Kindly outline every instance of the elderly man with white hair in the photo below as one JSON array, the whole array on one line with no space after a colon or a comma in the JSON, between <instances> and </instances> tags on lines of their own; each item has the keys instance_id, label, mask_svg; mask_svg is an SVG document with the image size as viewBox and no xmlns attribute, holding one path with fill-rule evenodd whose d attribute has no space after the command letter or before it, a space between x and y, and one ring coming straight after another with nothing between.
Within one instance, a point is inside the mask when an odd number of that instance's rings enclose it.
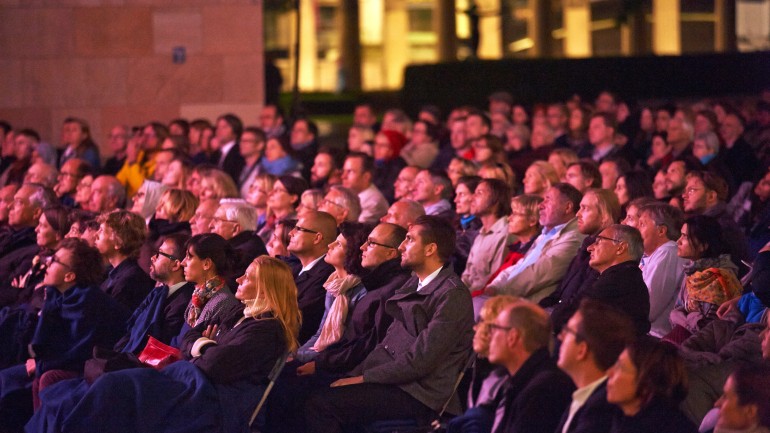
<instances>
[{"instance_id":1,"label":"elderly man with white hair","mask_svg":"<svg viewBox=\"0 0 770 433\"><path fill-rule=\"evenodd\" d=\"M263 241L255 232L257 216L255 208L243 199L221 199L218 207L210 224L210 231L223 237L238 252L233 271L227 283L232 287L236 287L234 279L244 274L247 267L258 256L268 254Z\"/></svg>"}]
</instances>

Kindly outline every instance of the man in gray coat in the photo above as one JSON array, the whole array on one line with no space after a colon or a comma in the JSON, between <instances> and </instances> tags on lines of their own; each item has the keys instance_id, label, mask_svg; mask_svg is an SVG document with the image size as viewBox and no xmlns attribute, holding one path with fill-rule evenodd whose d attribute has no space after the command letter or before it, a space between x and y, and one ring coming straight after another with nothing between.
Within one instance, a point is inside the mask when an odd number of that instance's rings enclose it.
<instances>
[{"instance_id":1,"label":"man in gray coat","mask_svg":"<svg viewBox=\"0 0 770 433\"><path fill-rule=\"evenodd\" d=\"M422 216L409 228L406 238L399 247L402 257L402 266L411 270L414 274L385 305L385 312L395 318L383 340L353 372L354 376L338 380L329 389L314 396L307 404L305 414L309 432L342 432L345 426L367 424L377 420L400 419L414 419L419 422L427 420L441 409L452 393L454 383L470 354L473 331L473 311L469 291L447 263L454 250L455 231L447 222L436 216ZM459 412L459 401L455 398L449 412Z\"/></svg>"}]
</instances>

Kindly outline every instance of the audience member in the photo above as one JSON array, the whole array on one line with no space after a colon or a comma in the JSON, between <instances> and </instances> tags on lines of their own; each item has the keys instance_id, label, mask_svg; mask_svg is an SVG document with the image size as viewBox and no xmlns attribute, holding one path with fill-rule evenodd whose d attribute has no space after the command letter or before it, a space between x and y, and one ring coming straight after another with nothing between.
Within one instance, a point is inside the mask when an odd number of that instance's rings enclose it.
<instances>
[{"instance_id":1,"label":"audience member","mask_svg":"<svg viewBox=\"0 0 770 433\"><path fill-rule=\"evenodd\" d=\"M228 285L236 287L235 279L243 275L251 262L258 256L267 254L264 242L256 233L256 210L242 199L222 199L215 213L210 226L210 232L218 235L226 240L236 253L231 272L227 277Z\"/></svg>"},{"instance_id":2,"label":"audience member","mask_svg":"<svg viewBox=\"0 0 770 433\"><path fill-rule=\"evenodd\" d=\"M546 192L544 200L540 207L540 223L543 227L542 232L525 256L515 265L501 272L485 289L485 296L493 296L497 294L512 294L536 301L543 299L554 291L563 277L569 264L585 236L578 231L575 215L582 195L569 184L557 183ZM474 303L483 302L483 296L474 299Z\"/></svg>"},{"instance_id":3,"label":"audience member","mask_svg":"<svg viewBox=\"0 0 770 433\"><path fill-rule=\"evenodd\" d=\"M315 332L318 328L323 315L324 309L325 290L323 286L334 268L323 260L329 246L336 238L336 221L330 214L320 211L308 213L305 217L300 218L290 233L290 239L287 250L299 259L299 263L292 271L298 290L299 307L302 313L302 324L298 338L300 344L304 344Z\"/></svg>"},{"instance_id":4,"label":"audience member","mask_svg":"<svg viewBox=\"0 0 770 433\"><path fill-rule=\"evenodd\" d=\"M511 197L510 188L502 181L494 179L483 179L476 188L471 201L471 213L479 219L482 224L470 250L464 272L462 274L463 283L473 292L484 287L491 274L500 267L504 256L504 250L510 242L507 219L511 212L510 203Z\"/></svg>"},{"instance_id":5,"label":"audience member","mask_svg":"<svg viewBox=\"0 0 770 433\"><path fill-rule=\"evenodd\" d=\"M613 419L619 415L619 408L607 401L607 374L623 350L635 338L635 329L632 322L625 314L606 304L591 300L584 300L578 309L559 333L560 344L558 365L573 381L577 388L572 397L572 402L562 418L556 433L610 433Z\"/></svg>"},{"instance_id":6,"label":"audience member","mask_svg":"<svg viewBox=\"0 0 770 433\"><path fill-rule=\"evenodd\" d=\"M449 201L452 193L451 184L449 180L443 173L435 172L428 170L422 170L415 178L412 189L412 199L420 203L424 207L426 215L438 216L443 218L451 224L454 223L455 213Z\"/></svg>"},{"instance_id":7,"label":"audience member","mask_svg":"<svg viewBox=\"0 0 770 433\"><path fill-rule=\"evenodd\" d=\"M698 430L677 407L687 394L687 381L683 362L676 352L676 348L648 337L627 345L608 374L607 391L607 400L621 409L622 413L615 417L611 431L619 433L629 432L694 433Z\"/></svg>"},{"instance_id":8,"label":"audience member","mask_svg":"<svg viewBox=\"0 0 770 433\"><path fill-rule=\"evenodd\" d=\"M325 212L333 216L338 225L344 222L356 222L360 220L362 206L360 200L360 196L350 189L340 185L335 185L330 187L329 191L325 196L318 208L319 211Z\"/></svg>"},{"instance_id":9,"label":"audience member","mask_svg":"<svg viewBox=\"0 0 770 433\"><path fill-rule=\"evenodd\" d=\"M358 153L351 153L347 157L343 166L342 175L342 185L357 194L361 205L361 212L358 218L358 222L365 223L376 223L387 212L388 202L373 182L374 170L374 162L372 158L364 154Z\"/></svg>"},{"instance_id":10,"label":"audience member","mask_svg":"<svg viewBox=\"0 0 770 433\"><path fill-rule=\"evenodd\" d=\"M670 313L676 302L678 290L681 286L684 276L685 260L677 255L677 246L676 241L680 236L680 230L684 220L682 212L678 209L664 203L652 203L641 207L638 228L643 239L644 253L641 259L640 266L644 280L650 294L650 309L651 335L660 338L668 334L671 330L671 325L669 319Z\"/></svg>"},{"instance_id":11,"label":"audience member","mask_svg":"<svg viewBox=\"0 0 770 433\"><path fill-rule=\"evenodd\" d=\"M341 432L344 426L366 423L377 420L413 418L424 422L443 406L452 394L457 375L466 362L470 351L473 321L470 295L456 274L446 265L454 248L454 228L441 218L433 216L423 216L412 225L399 248L402 255L401 263L415 274L384 307L395 318L383 339L358 367L351 372L351 376L332 383L331 387L312 397L306 407L305 416L309 432ZM459 413L459 405L455 397L447 409L451 413Z\"/></svg>"},{"instance_id":12,"label":"audience member","mask_svg":"<svg viewBox=\"0 0 770 433\"><path fill-rule=\"evenodd\" d=\"M536 305L525 301L520 301L503 310L490 325L489 361L506 369L510 377L503 386L502 397L496 408L492 429L492 433L513 432L554 432L564 411L568 408L571 393L576 389L569 377L557 368L549 353L552 330L550 321L546 312Z\"/></svg>"},{"instance_id":13,"label":"audience member","mask_svg":"<svg viewBox=\"0 0 770 433\"><path fill-rule=\"evenodd\" d=\"M426 214L425 213L424 207L419 203L415 201L406 199L400 199L391 205L386 215L382 217L380 221L384 223L392 223L406 229L420 217Z\"/></svg>"}]
</instances>

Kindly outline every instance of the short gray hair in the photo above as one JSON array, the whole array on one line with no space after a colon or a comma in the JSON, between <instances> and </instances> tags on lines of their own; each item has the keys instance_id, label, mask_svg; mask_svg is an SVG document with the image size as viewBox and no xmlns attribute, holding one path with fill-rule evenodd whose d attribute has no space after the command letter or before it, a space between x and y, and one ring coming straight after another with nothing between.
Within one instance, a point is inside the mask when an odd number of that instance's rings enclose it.
<instances>
[{"instance_id":1,"label":"short gray hair","mask_svg":"<svg viewBox=\"0 0 770 433\"><path fill-rule=\"evenodd\" d=\"M257 213L256 208L251 205L243 199L220 199L220 208L225 214L226 220L239 224L241 231L252 231L256 230Z\"/></svg>"},{"instance_id":2,"label":"short gray hair","mask_svg":"<svg viewBox=\"0 0 770 433\"><path fill-rule=\"evenodd\" d=\"M653 222L658 226L664 226L667 231L666 235L669 240L675 241L681 236L681 228L684 223L684 213L678 208L665 203L655 202L640 207L638 211L640 215L646 213Z\"/></svg>"},{"instance_id":3,"label":"short gray hair","mask_svg":"<svg viewBox=\"0 0 770 433\"><path fill-rule=\"evenodd\" d=\"M58 202L55 192L47 186L36 183L26 183L23 185L34 190L30 195L29 202L31 206L42 209L52 206Z\"/></svg>"},{"instance_id":4,"label":"short gray hair","mask_svg":"<svg viewBox=\"0 0 770 433\"><path fill-rule=\"evenodd\" d=\"M719 139L715 133L711 132L703 132L695 136L695 140L701 140L705 143L707 148L712 152L716 154L719 150L720 146Z\"/></svg>"},{"instance_id":5,"label":"short gray hair","mask_svg":"<svg viewBox=\"0 0 770 433\"><path fill-rule=\"evenodd\" d=\"M639 262L644 252L643 245L643 241L639 230L633 227L620 224L614 224L610 227L614 232L617 241L627 242L628 246L628 251L632 260Z\"/></svg>"},{"instance_id":6,"label":"short gray hair","mask_svg":"<svg viewBox=\"0 0 770 433\"><path fill-rule=\"evenodd\" d=\"M334 185L330 187L330 191L333 190L340 194L340 198L336 201L334 203L348 210L348 214L345 221L357 222L362 211L359 196L351 190L340 185Z\"/></svg>"}]
</instances>

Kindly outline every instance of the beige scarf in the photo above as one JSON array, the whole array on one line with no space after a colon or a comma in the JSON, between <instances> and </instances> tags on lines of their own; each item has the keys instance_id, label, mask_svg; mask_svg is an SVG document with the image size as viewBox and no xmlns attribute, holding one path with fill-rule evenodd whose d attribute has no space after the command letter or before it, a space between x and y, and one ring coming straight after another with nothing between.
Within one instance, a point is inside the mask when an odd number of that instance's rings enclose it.
<instances>
[{"instance_id":1,"label":"beige scarf","mask_svg":"<svg viewBox=\"0 0 770 433\"><path fill-rule=\"evenodd\" d=\"M341 278L335 270L324 284L324 288L335 298L328 312L319 337L312 349L317 352L320 352L330 345L336 342L341 338L347 316L349 305L349 297L345 296L348 291L360 283L360 278L351 274Z\"/></svg>"}]
</instances>

